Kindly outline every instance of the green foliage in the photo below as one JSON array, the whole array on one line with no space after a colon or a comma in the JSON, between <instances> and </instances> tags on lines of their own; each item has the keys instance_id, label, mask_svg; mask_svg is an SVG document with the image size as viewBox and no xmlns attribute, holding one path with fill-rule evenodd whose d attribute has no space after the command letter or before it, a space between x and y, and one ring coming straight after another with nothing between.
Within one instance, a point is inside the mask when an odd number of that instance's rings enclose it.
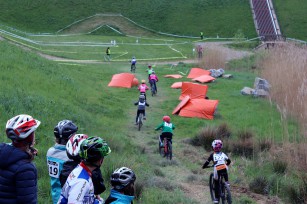
<instances>
[{"instance_id":1,"label":"green foliage","mask_svg":"<svg viewBox=\"0 0 307 204\"><path fill-rule=\"evenodd\" d=\"M268 183L269 185L267 178L263 177L264 176L260 176L255 178L254 178L252 182L249 185L250 190L256 193L261 194L268 194L269 190L269 186Z\"/></svg>"}]
</instances>

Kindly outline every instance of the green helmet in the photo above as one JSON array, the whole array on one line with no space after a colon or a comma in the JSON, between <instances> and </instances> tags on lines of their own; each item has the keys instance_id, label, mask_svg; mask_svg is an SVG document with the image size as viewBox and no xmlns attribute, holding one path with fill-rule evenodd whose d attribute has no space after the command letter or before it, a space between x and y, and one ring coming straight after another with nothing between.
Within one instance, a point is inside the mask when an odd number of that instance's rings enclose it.
<instances>
[{"instance_id":1,"label":"green helmet","mask_svg":"<svg viewBox=\"0 0 307 204\"><path fill-rule=\"evenodd\" d=\"M80 151L79 154L82 160L86 161L87 162L95 162L108 155L111 151L111 150L106 141L99 137L94 137L92 136L83 141L80 147Z\"/></svg>"}]
</instances>

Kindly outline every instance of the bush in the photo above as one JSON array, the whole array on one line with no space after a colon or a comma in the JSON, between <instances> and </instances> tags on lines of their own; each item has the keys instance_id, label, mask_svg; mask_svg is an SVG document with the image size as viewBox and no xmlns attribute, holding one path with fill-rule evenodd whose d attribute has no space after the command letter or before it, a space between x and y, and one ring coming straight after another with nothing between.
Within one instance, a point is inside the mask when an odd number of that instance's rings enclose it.
<instances>
[{"instance_id":1,"label":"bush","mask_svg":"<svg viewBox=\"0 0 307 204\"><path fill-rule=\"evenodd\" d=\"M254 154L255 150L253 137L253 133L250 131L245 130L238 133L238 140L233 143L232 146L232 152L237 155L242 156L244 156L248 158L252 158Z\"/></svg>"},{"instance_id":2,"label":"bush","mask_svg":"<svg viewBox=\"0 0 307 204\"><path fill-rule=\"evenodd\" d=\"M267 195L269 191L269 183L267 179L268 178L266 178L262 176L259 176L255 178L249 185L250 190L254 192L255 193Z\"/></svg>"},{"instance_id":3,"label":"bush","mask_svg":"<svg viewBox=\"0 0 307 204\"><path fill-rule=\"evenodd\" d=\"M281 160L277 159L278 160L274 160L273 163L273 171L278 174L284 174L286 172L288 164L286 161Z\"/></svg>"},{"instance_id":4,"label":"bush","mask_svg":"<svg viewBox=\"0 0 307 204\"><path fill-rule=\"evenodd\" d=\"M231 136L231 132L230 128L227 123L223 123L219 125L217 129L217 137L220 137L221 139L228 138Z\"/></svg>"},{"instance_id":5,"label":"bush","mask_svg":"<svg viewBox=\"0 0 307 204\"><path fill-rule=\"evenodd\" d=\"M216 139L217 131L217 129L209 126L203 128L195 137L191 139L190 143L195 146L203 146L207 151L211 151L212 149L211 145L213 140Z\"/></svg>"}]
</instances>

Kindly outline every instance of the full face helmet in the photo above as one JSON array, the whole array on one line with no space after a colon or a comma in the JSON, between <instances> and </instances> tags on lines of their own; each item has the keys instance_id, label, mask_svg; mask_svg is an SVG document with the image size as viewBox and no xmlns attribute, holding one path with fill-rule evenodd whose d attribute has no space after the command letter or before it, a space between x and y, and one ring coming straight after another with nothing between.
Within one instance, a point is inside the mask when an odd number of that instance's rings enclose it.
<instances>
[{"instance_id":1,"label":"full face helmet","mask_svg":"<svg viewBox=\"0 0 307 204\"><path fill-rule=\"evenodd\" d=\"M142 93L139 97L139 99L145 99L145 97Z\"/></svg>"},{"instance_id":2,"label":"full face helmet","mask_svg":"<svg viewBox=\"0 0 307 204\"><path fill-rule=\"evenodd\" d=\"M71 120L62 120L55 126L54 130L54 134L56 138L65 139L69 140L68 139L77 132L78 128Z\"/></svg>"},{"instance_id":3,"label":"full face helmet","mask_svg":"<svg viewBox=\"0 0 307 204\"><path fill-rule=\"evenodd\" d=\"M8 120L6 124L6 133L7 137L11 139L13 141L26 141L30 144L33 142L34 138L34 134L32 134L37 128L40 124L41 122L33 118L32 116L24 114L22 114L14 117Z\"/></svg>"},{"instance_id":4,"label":"full face helmet","mask_svg":"<svg viewBox=\"0 0 307 204\"><path fill-rule=\"evenodd\" d=\"M92 136L83 141L80 147L80 151L79 154L82 160L87 161L85 162L93 163L108 155L111 151L111 150L106 141L99 137L94 137Z\"/></svg>"},{"instance_id":5,"label":"full face helmet","mask_svg":"<svg viewBox=\"0 0 307 204\"><path fill-rule=\"evenodd\" d=\"M87 135L83 134L75 134L74 136L70 137L66 145L66 150L67 156L71 159L76 161L81 159L79 155L80 147L83 141L87 139L88 137Z\"/></svg>"},{"instance_id":6,"label":"full face helmet","mask_svg":"<svg viewBox=\"0 0 307 204\"><path fill-rule=\"evenodd\" d=\"M163 118L162 118L164 122L170 123L171 118L169 117L171 116L163 116Z\"/></svg>"},{"instance_id":7,"label":"full face helmet","mask_svg":"<svg viewBox=\"0 0 307 204\"><path fill-rule=\"evenodd\" d=\"M222 149L223 145L222 141L220 140L214 140L212 143L212 147L215 152L218 152Z\"/></svg>"},{"instance_id":8,"label":"full face helmet","mask_svg":"<svg viewBox=\"0 0 307 204\"><path fill-rule=\"evenodd\" d=\"M112 185L114 189L119 190L123 189L131 183L135 181L136 179L135 173L130 169L126 167L122 167L117 169L112 173L110 180L111 180L111 185Z\"/></svg>"}]
</instances>

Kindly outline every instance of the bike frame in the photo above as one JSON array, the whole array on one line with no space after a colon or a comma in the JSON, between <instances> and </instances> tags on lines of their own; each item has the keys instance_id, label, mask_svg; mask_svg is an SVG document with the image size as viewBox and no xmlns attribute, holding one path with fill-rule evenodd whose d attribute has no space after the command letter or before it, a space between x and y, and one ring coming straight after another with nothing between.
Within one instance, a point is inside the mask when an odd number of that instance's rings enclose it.
<instances>
[{"instance_id":1,"label":"bike frame","mask_svg":"<svg viewBox=\"0 0 307 204\"><path fill-rule=\"evenodd\" d=\"M143 118L143 113L140 113L138 119L138 128L139 132L142 126L143 122L143 120L142 122Z\"/></svg>"}]
</instances>

